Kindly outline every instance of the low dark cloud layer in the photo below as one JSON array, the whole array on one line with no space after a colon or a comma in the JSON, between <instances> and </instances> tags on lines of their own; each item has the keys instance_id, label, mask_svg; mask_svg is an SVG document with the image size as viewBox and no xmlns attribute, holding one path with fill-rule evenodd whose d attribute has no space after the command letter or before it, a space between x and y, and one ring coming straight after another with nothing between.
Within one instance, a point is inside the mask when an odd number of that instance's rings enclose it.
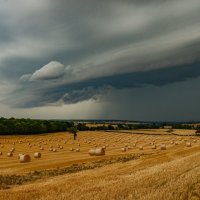
<instances>
[{"instance_id":1,"label":"low dark cloud layer","mask_svg":"<svg viewBox=\"0 0 200 200\"><path fill-rule=\"evenodd\" d=\"M46 78L34 81L31 80L31 75L26 78L22 81L20 86L18 90L16 90L15 99L6 100L8 104L8 102L12 105L18 107L33 107L49 105L54 105L71 104L92 99L97 100L101 99L101 96L106 94L114 89L123 90L121 89L141 88L149 85L153 86L160 87L167 85L173 85L174 83L187 81L188 80L198 78L200 75L200 63L197 63L188 65L183 65L180 67L174 67L148 71L144 72L139 72L129 73L112 76L103 77L92 79L82 81L68 84L64 83L60 80Z\"/></svg>"},{"instance_id":2,"label":"low dark cloud layer","mask_svg":"<svg viewBox=\"0 0 200 200\"><path fill-rule=\"evenodd\" d=\"M200 4L198 0L168 0L164 1L160 0L106 1L89 0L85 1L71 0L62 0L54 1L46 0L39 2L32 0L20 0L16 2L9 0L1 1L0 14L0 83L0 97L1 102L12 108L27 108L53 106L60 106L93 100L103 109L105 102L109 101L114 104L120 103L120 98L110 98L109 94L114 94L116 90L123 93L124 90L143 92L147 86L161 88L172 87L179 83L195 80L200 76L200 35ZM127 108L132 107L131 103L127 103ZM176 108L173 104L174 113L176 116ZM168 99L161 98L163 103ZM152 94L156 90L152 89ZM131 96L127 94L127 99ZM117 117L113 113L113 118ZM120 110L117 115L120 116Z\"/></svg>"}]
</instances>

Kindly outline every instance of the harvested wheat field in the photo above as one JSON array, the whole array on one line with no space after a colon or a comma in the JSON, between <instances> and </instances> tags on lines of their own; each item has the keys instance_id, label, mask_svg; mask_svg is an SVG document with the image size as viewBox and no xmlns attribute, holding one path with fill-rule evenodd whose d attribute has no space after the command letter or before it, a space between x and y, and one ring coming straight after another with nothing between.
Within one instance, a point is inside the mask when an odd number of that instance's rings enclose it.
<instances>
[{"instance_id":1,"label":"harvested wheat field","mask_svg":"<svg viewBox=\"0 0 200 200\"><path fill-rule=\"evenodd\" d=\"M69 199L94 199L98 200L109 199L137 199L168 200L200 199L200 139L195 136L187 136L185 129L183 136L175 135L165 135L163 130L155 130L157 134L151 134L152 130L147 134L96 131L86 132L79 132L77 140L73 141L72 136L66 132L60 133L46 134L34 136L1 136L0 151L3 153L0 156L0 178L1 182L0 199ZM95 156L91 156L88 152L92 149L97 147L102 147L105 151L105 155ZM20 162L19 158L19 154L25 154L30 156L30 160L26 162ZM9 157L7 153L12 153L13 155ZM144 133L149 132L144 129Z\"/></svg>"}]
</instances>

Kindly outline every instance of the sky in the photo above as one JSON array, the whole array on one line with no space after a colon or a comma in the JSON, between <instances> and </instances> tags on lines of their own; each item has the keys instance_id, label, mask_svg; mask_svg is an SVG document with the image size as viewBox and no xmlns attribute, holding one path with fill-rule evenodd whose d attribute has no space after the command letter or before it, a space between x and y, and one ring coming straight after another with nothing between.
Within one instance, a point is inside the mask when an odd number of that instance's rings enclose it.
<instances>
[{"instance_id":1,"label":"sky","mask_svg":"<svg viewBox=\"0 0 200 200\"><path fill-rule=\"evenodd\" d=\"M120 119L150 121L185 121L200 120L200 25L200 0L194 0L83 0L44 0L40 1L30 0L0 0L0 116L4 117L52 119Z\"/></svg>"}]
</instances>

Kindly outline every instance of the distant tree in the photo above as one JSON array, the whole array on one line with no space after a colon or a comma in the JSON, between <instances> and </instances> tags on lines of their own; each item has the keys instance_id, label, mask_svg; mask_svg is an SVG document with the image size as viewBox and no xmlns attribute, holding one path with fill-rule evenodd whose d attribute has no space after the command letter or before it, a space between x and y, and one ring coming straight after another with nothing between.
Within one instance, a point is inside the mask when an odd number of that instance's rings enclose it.
<instances>
[{"instance_id":1,"label":"distant tree","mask_svg":"<svg viewBox=\"0 0 200 200\"><path fill-rule=\"evenodd\" d=\"M132 130L133 126L132 128L132 124L128 124L128 129L131 130Z\"/></svg>"},{"instance_id":2,"label":"distant tree","mask_svg":"<svg viewBox=\"0 0 200 200\"><path fill-rule=\"evenodd\" d=\"M73 134L77 133L78 131L77 127L73 126L75 127L71 127L67 129L67 131Z\"/></svg>"},{"instance_id":3,"label":"distant tree","mask_svg":"<svg viewBox=\"0 0 200 200\"><path fill-rule=\"evenodd\" d=\"M114 130L115 129L114 126L113 127L110 123L108 126L109 131L110 130Z\"/></svg>"},{"instance_id":4,"label":"distant tree","mask_svg":"<svg viewBox=\"0 0 200 200\"><path fill-rule=\"evenodd\" d=\"M119 130L123 130L124 128L123 124L118 124L117 126Z\"/></svg>"},{"instance_id":5,"label":"distant tree","mask_svg":"<svg viewBox=\"0 0 200 200\"><path fill-rule=\"evenodd\" d=\"M85 131L89 130L89 127L85 126L87 125L83 123L79 123L77 126L77 129L80 131Z\"/></svg>"},{"instance_id":6,"label":"distant tree","mask_svg":"<svg viewBox=\"0 0 200 200\"><path fill-rule=\"evenodd\" d=\"M71 127L67 129L68 131L69 132L73 134L74 140L76 140L78 130L76 126L72 127Z\"/></svg>"}]
</instances>

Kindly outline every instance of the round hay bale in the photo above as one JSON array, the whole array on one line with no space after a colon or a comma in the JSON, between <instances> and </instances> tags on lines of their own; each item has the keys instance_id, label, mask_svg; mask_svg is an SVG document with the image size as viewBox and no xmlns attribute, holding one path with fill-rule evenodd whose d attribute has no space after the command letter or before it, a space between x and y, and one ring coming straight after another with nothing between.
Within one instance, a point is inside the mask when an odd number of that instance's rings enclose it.
<instances>
[{"instance_id":1,"label":"round hay bale","mask_svg":"<svg viewBox=\"0 0 200 200\"><path fill-rule=\"evenodd\" d=\"M95 155L97 156L101 156L105 155L105 149L101 148L96 148L95 151Z\"/></svg>"},{"instance_id":2,"label":"round hay bale","mask_svg":"<svg viewBox=\"0 0 200 200\"><path fill-rule=\"evenodd\" d=\"M161 148L159 149L163 150L166 150L166 145L165 144L161 144Z\"/></svg>"},{"instance_id":3,"label":"round hay bale","mask_svg":"<svg viewBox=\"0 0 200 200\"><path fill-rule=\"evenodd\" d=\"M56 148L52 148L54 149L51 151L56 152L57 152L57 149Z\"/></svg>"},{"instance_id":4,"label":"round hay bale","mask_svg":"<svg viewBox=\"0 0 200 200\"><path fill-rule=\"evenodd\" d=\"M90 149L88 153L89 153L90 156L94 156L95 154L95 149Z\"/></svg>"},{"instance_id":5,"label":"round hay bale","mask_svg":"<svg viewBox=\"0 0 200 200\"><path fill-rule=\"evenodd\" d=\"M26 162L30 162L31 161L31 157L27 154L22 154L19 159L20 162L22 163Z\"/></svg>"},{"instance_id":6,"label":"round hay bale","mask_svg":"<svg viewBox=\"0 0 200 200\"><path fill-rule=\"evenodd\" d=\"M1 155L4 153L0 152L0 156Z\"/></svg>"},{"instance_id":7,"label":"round hay bale","mask_svg":"<svg viewBox=\"0 0 200 200\"><path fill-rule=\"evenodd\" d=\"M154 145L153 144L152 149L157 149L157 147L158 146Z\"/></svg>"},{"instance_id":8,"label":"round hay bale","mask_svg":"<svg viewBox=\"0 0 200 200\"><path fill-rule=\"evenodd\" d=\"M177 145L180 143L176 142L173 144Z\"/></svg>"},{"instance_id":9,"label":"round hay bale","mask_svg":"<svg viewBox=\"0 0 200 200\"><path fill-rule=\"evenodd\" d=\"M186 147L191 147L191 143L189 142L187 142L186 145Z\"/></svg>"},{"instance_id":10,"label":"round hay bale","mask_svg":"<svg viewBox=\"0 0 200 200\"><path fill-rule=\"evenodd\" d=\"M74 149L72 148L68 149L71 151L74 151Z\"/></svg>"},{"instance_id":11,"label":"round hay bale","mask_svg":"<svg viewBox=\"0 0 200 200\"><path fill-rule=\"evenodd\" d=\"M140 145L139 150L143 150L143 146L141 146Z\"/></svg>"},{"instance_id":12,"label":"round hay bale","mask_svg":"<svg viewBox=\"0 0 200 200\"><path fill-rule=\"evenodd\" d=\"M18 159L20 159L20 156L25 155L23 153L19 153L18 155Z\"/></svg>"},{"instance_id":13,"label":"round hay bale","mask_svg":"<svg viewBox=\"0 0 200 200\"><path fill-rule=\"evenodd\" d=\"M121 149L122 152L126 152L127 149L124 147L122 148Z\"/></svg>"},{"instance_id":14,"label":"round hay bale","mask_svg":"<svg viewBox=\"0 0 200 200\"><path fill-rule=\"evenodd\" d=\"M43 146L42 148L41 146L40 150L44 150Z\"/></svg>"},{"instance_id":15,"label":"round hay bale","mask_svg":"<svg viewBox=\"0 0 200 200\"><path fill-rule=\"evenodd\" d=\"M34 154L34 158L41 158L41 153L39 152L35 152Z\"/></svg>"},{"instance_id":16,"label":"round hay bale","mask_svg":"<svg viewBox=\"0 0 200 200\"><path fill-rule=\"evenodd\" d=\"M78 148L74 151L79 152L80 152L80 148Z\"/></svg>"},{"instance_id":17,"label":"round hay bale","mask_svg":"<svg viewBox=\"0 0 200 200\"><path fill-rule=\"evenodd\" d=\"M8 152L7 155L7 157L12 157L13 155L13 153L12 152Z\"/></svg>"}]
</instances>

